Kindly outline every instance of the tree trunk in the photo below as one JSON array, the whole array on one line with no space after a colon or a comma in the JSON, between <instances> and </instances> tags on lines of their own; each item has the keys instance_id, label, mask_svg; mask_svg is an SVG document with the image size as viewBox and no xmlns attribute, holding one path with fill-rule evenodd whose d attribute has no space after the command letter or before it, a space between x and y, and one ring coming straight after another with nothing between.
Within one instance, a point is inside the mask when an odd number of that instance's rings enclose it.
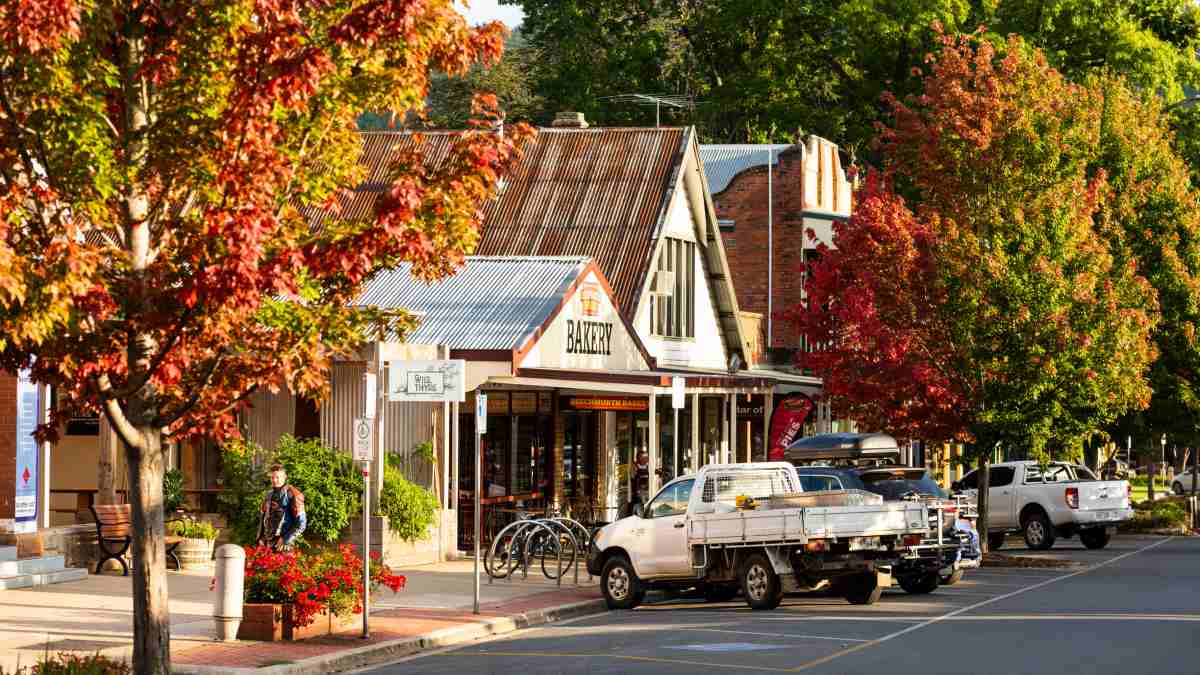
<instances>
[{"instance_id":1,"label":"tree trunk","mask_svg":"<svg viewBox=\"0 0 1200 675\"><path fill-rule=\"evenodd\" d=\"M97 493L95 503L100 504L118 504L115 487L115 469L117 454L117 450L120 440L105 416L100 417L99 459L97 470Z\"/></svg>"},{"instance_id":2,"label":"tree trunk","mask_svg":"<svg viewBox=\"0 0 1200 675\"><path fill-rule=\"evenodd\" d=\"M167 675L171 672L169 651L170 625L165 559L163 497L164 461L160 431L151 427L139 427L145 449L127 445L131 510L134 533L132 548L134 636L133 655L134 671L139 674Z\"/></svg>"},{"instance_id":3,"label":"tree trunk","mask_svg":"<svg viewBox=\"0 0 1200 675\"><path fill-rule=\"evenodd\" d=\"M985 453L979 457L979 472L977 505L979 514L977 526L980 537L981 552L988 553L988 539L990 476L989 462L991 453Z\"/></svg>"}]
</instances>

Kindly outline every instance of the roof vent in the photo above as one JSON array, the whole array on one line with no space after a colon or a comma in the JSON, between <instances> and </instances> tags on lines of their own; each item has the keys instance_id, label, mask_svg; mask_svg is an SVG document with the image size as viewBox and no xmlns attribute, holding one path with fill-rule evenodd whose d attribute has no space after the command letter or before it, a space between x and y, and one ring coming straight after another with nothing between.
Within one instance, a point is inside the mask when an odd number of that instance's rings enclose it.
<instances>
[{"instance_id":1,"label":"roof vent","mask_svg":"<svg viewBox=\"0 0 1200 675\"><path fill-rule=\"evenodd\" d=\"M552 127L583 128L588 128L588 124L583 113L577 112L559 112L551 124Z\"/></svg>"}]
</instances>

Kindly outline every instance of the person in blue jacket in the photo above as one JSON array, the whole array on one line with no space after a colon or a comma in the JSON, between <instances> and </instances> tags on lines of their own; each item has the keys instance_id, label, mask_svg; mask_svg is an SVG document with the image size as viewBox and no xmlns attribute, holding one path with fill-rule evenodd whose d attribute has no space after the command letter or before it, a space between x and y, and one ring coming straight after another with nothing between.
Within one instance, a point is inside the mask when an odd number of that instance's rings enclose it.
<instances>
[{"instance_id":1,"label":"person in blue jacket","mask_svg":"<svg viewBox=\"0 0 1200 675\"><path fill-rule=\"evenodd\" d=\"M307 523L304 505L305 498L302 492L293 486L287 484L287 475L283 465L275 464L269 468L269 475L272 487L260 507L260 522L257 540L259 545L269 546L276 551L287 551L292 549L306 528Z\"/></svg>"}]
</instances>

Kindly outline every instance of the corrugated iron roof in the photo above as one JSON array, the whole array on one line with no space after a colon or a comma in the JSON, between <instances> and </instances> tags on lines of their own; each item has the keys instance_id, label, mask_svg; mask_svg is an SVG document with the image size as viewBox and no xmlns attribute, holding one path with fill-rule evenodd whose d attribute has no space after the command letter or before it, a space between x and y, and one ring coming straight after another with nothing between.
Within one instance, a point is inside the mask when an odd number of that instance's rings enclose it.
<instances>
[{"instance_id":1,"label":"corrugated iron roof","mask_svg":"<svg viewBox=\"0 0 1200 675\"><path fill-rule=\"evenodd\" d=\"M463 268L453 275L429 284L412 277L409 262L385 271L372 278L355 304L385 308L405 309L421 315L417 328L404 337L407 342L418 344L444 344L456 349L506 350L515 348L524 342L524 338L543 325L560 303L564 294L591 262L585 257L494 257L468 256Z\"/></svg>"},{"instance_id":2,"label":"corrugated iron roof","mask_svg":"<svg viewBox=\"0 0 1200 675\"><path fill-rule=\"evenodd\" d=\"M766 165L769 152L773 153L773 165L778 164L778 153L795 146L788 144L712 144L700 146L700 155L711 194L715 195L725 190L737 175L751 168Z\"/></svg>"},{"instance_id":3,"label":"corrugated iron roof","mask_svg":"<svg viewBox=\"0 0 1200 675\"><path fill-rule=\"evenodd\" d=\"M622 314L632 316L651 258L659 228L688 137L686 128L542 128L524 149L524 155L506 181L500 197L484 206L484 225L477 254L484 256L581 256L594 258L611 285ZM370 213L377 195L384 186L388 159L395 151L415 148L410 132L363 132L363 161L370 175L361 187L341 205L344 217L359 217ZM451 132L425 132L421 150L430 166L438 164L447 156L455 135ZM313 210L312 218L323 217Z\"/></svg>"}]
</instances>

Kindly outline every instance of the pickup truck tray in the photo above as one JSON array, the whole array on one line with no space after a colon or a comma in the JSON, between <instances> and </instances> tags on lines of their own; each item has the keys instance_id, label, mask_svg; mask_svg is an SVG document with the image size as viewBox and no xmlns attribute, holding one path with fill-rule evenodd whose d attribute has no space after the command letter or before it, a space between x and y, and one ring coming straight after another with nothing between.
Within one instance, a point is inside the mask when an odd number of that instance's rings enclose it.
<instances>
[{"instance_id":1,"label":"pickup truck tray","mask_svg":"<svg viewBox=\"0 0 1200 675\"><path fill-rule=\"evenodd\" d=\"M688 540L690 545L742 545L792 543L803 544L812 539L823 539L855 537L898 536L906 534L924 534L928 532L928 516L924 505L914 503L893 502L880 504L857 506L819 506L798 508L747 510L698 514L688 519Z\"/></svg>"},{"instance_id":2,"label":"pickup truck tray","mask_svg":"<svg viewBox=\"0 0 1200 675\"><path fill-rule=\"evenodd\" d=\"M772 496L769 501L769 509L794 508L801 508L819 506L858 506L883 504L883 496L862 490L852 489L850 490L832 490L791 493Z\"/></svg>"}]
</instances>

